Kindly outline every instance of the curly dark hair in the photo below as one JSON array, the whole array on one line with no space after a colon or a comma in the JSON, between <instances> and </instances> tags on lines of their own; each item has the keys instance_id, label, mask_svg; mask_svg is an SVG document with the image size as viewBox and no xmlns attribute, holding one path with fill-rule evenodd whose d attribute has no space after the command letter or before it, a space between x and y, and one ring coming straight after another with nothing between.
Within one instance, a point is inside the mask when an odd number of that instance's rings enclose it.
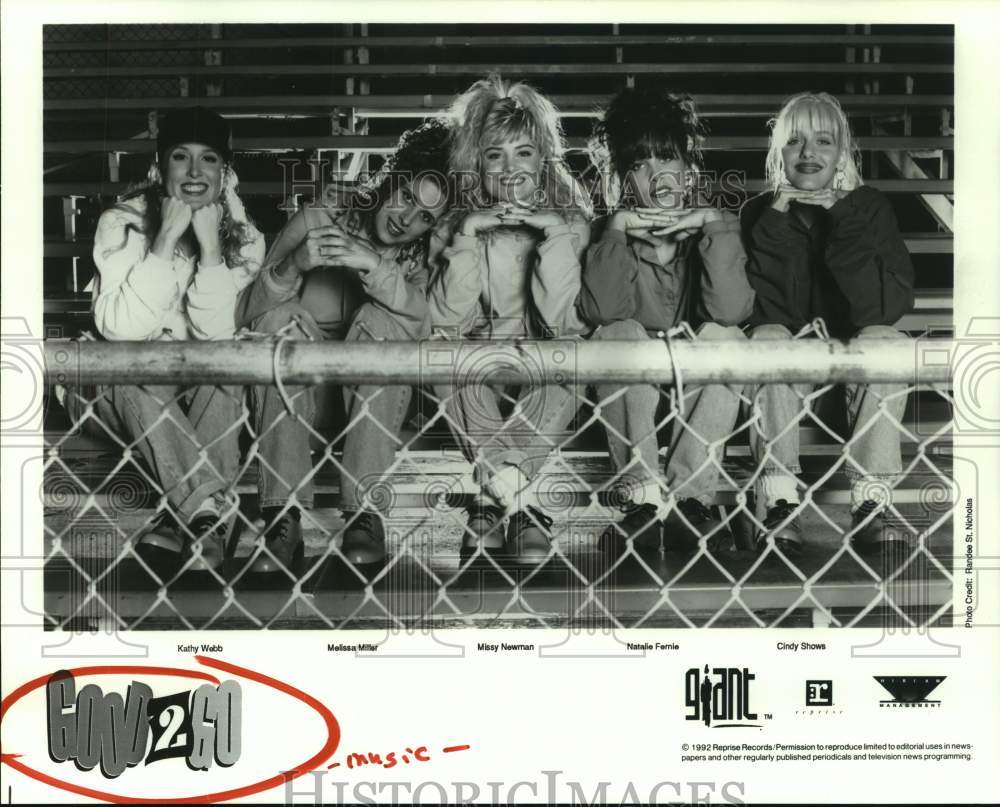
<instances>
[{"instance_id":1,"label":"curly dark hair","mask_svg":"<svg viewBox=\"0 0 1000 807\"><path fill-rule=\"evenodd\" d=\"M703 163L701 148L707 129L699 117L693 98L685 93L650 87L638 89L632 88L621 91L611 100L595 127L590 149L599 168L605 171L610 168L619 179L623 179L635 162L654 157L664 160L681 158L685 164L700 168Z\"/></svg>"},{"instance_id":2,"label":"curly dark hair","mask_svg":"<svg viewBox=\"0 0 1000 807\"><path fill-rule=\"evenodd\" d=\"M433 118L401 135L396 148L380 168L358 191L355 201L355 208L374 214L388 196L402 183L410 183L416 178L422 176L432 176L450 203L453 193L452 183L449 176L450 127L447 121L439 118Z\"/></svg>"}]
</instances>

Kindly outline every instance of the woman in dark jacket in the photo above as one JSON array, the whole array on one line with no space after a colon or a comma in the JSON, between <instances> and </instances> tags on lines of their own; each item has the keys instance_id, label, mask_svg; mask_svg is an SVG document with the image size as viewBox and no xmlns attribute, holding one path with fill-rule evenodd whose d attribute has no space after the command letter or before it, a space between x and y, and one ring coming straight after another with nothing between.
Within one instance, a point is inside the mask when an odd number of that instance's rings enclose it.
<instances>
[{"instance_id":1,"label":"woman in dark jacket","mask_svg":"<svg viewBox=\"0 0 1000 807\"><path fill-rule=\"evenodd\" d=\"M749 256L749 280L755 291L752 339L792 339L821 318L832 338L894 338L902 336L893 326L913 306L913 269L889 202L880 192L862 184L847 118L836 99L826 93L798 95L787 102L773 124L766 174L772 190L748 201L741 213L741 225ZM849 384L846 389L851 437L845 445L843 470L852 482L850 539L859 550L879 549L891 535L884 530L883 512L891 504L892 490L901 473L900 422L906 405L905 387L892 384ZM755 400L761 416L752 432L751 445L757 463L765 463L757 484L758 502L763 504L764 526L757 538L758 549L765 550L771 534L781 550L795 552L801 547L799 460L798 428L793 423L801 416L810 385L770 385L755 390Z\"/></svg>"}]
</instances>

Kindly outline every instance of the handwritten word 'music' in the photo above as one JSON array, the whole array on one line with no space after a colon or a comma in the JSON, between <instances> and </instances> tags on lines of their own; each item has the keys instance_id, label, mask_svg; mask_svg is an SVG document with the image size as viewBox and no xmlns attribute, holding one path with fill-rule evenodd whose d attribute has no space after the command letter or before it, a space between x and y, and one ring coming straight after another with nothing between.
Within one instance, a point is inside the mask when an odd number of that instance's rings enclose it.
<instances>
[{"instance_id":1,"label":"handwritten word 'music'","mask_svg":"<svg viewBox=\"0 0 1000 807\"><path fill-rule=\"evenodd\" d=\"M327 769L339 768L343 763L349 769L373 766L379 766L386 769L390 769L400 764L408 765L412 763L425 763L431 761L432 757L426 746L419 746L415 748L406 747L404 752L391 751L385 754L370 752L359 753L353 752L347 755L345 763L335 762L329 765ZM468 744L457 745L444 747L441 753L450 753L467 750L472 747Z\"/></svg>"}]
</instances>

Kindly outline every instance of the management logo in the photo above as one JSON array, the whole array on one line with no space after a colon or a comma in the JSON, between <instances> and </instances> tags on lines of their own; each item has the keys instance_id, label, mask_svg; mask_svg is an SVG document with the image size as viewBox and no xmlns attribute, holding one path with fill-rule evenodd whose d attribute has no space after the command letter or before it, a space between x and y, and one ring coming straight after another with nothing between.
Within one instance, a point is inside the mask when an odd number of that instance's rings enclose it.
<instances>
[{"instance_id":1,"label":"management logo","mask_svg":"<svg viewBox=\"0 0 1000 807\"><path fill-rule=\"evenodd\" d=\"M927 708L940 707L940 700L928 700L927 697L945 680L946 676L874 676L875 680L892 695L892 700L880 700L880 708Z\"/></svg>"}]
</instances>

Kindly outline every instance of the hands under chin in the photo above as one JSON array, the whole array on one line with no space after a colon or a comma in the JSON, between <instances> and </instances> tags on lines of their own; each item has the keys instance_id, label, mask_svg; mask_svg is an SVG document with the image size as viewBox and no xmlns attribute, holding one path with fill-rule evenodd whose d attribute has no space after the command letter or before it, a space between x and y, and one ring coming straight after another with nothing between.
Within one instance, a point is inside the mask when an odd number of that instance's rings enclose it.
<instances>
[{"instance_id":1,"label":"hands under chin","mask_svg":"<svg viewBox=\"0 0 1000 807\"><path fill-rule=\"evenodd\" d=\"M191 217L191 225L199 246L199 261L201 265L214 266L222 262L221 234L220 229L223 217L223 209L220 203L212 203L193 210Z\"/></svg>"}]
</instances>

